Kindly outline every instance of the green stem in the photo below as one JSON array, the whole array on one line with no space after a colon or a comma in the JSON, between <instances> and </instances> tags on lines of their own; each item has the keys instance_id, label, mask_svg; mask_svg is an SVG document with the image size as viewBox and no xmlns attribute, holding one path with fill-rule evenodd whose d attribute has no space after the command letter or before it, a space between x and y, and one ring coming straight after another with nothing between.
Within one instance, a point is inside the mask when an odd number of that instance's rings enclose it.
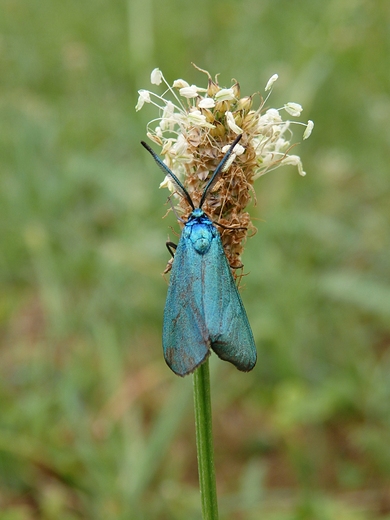
<instances>
[{"instance_id":1,"label":"green stem","mask_svg":"<svg viewBox=\"0 0 390 520\"><path fill-rule=\"evenodd\" d=\"M212 429L212 418L210 392L209 360L207 360L194 372L194 401L197 451L200 491L202 504L202 514L203 520L218 520L218 508L216 486Z\"/></svg>"}]
</instances>

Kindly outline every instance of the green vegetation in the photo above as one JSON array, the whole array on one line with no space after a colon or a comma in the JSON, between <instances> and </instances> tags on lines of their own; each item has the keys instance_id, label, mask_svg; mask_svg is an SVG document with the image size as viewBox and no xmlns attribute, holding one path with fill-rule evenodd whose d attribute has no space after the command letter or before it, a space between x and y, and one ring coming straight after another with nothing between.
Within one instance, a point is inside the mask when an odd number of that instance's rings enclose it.
<instances>
[{"instance_id":1,"label":"green vegetation","mask_svg":"<svg viewBox=\"0 0 390 520\"><path fill-rule=\"evenodd\" d=\"M145 137L145 123L156 114L148 107L136 114L137 88L148 88L150 71L158 66L170 82L180 76L198 85L204 78L190 65L191 61L214 74L220 72L219 82L229 87L232 76L240 82L243 94L262 90L272 73L280 74L270 102L275 108L290 100L304 105L302 118L315 120L314 134L298 148L308 175L303 180L292 166L270 173L256 182L257 204L251 210L258 223L258 234L247 242L242 295L258 343L258 367L244 375L226 363L210 359L217 477L221 520L373 520L390 518L390 216L389 133L386 127L390 118L389 34L390 14L388 1L247 0L187 3L176 0L153 2L2 0L0 20L0 520L163 520L200 519L191 378L175 378L163 361L160 335L166 285L160 275L168 258L164 243L171 226L178 230L173 214L164 219L166 194L157 189L162 176L138 142Z\"/></svg>"}]
</instances>

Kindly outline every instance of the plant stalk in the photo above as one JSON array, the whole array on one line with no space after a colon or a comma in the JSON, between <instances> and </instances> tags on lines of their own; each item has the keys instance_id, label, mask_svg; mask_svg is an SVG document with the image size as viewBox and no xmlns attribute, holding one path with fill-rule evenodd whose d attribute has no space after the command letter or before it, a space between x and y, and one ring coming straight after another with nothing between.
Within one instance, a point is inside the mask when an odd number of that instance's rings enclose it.
<instances>
[{"instance_id":1,"label":"plant stalk","mask_svg":"<svg viewBox=\"0 0 390 520\"><path fill-rule=\"evenodd\" d=\"M218 509L215 472L212 427L212 417L210 391L209 359L207 359L194 373L194 402L197 452L200 492L202 505L202 516L203 520L218 520Z\"/></svg>"}]
</instances>

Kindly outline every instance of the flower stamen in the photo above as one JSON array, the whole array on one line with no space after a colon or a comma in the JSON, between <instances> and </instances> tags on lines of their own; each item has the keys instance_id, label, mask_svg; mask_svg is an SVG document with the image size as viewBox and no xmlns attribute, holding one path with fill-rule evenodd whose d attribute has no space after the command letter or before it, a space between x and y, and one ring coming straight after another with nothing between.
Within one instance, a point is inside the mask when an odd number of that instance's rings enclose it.
<instances>
[{"instance_id":1,"label":"flower stamen","mask_svg":"<svg viewBox=\"0 0 390 520\"><path fill-rule=\"evenodd\" d=\"M220 88L217 75L214 81L208 72L195 67L207 75L207 87L199 87L182 79L176 79L171 87L159 69L154 69L151 75L152 84L159 85L163 82L167 88L162 95L146 90L140 90L136 110L140 110L146 102L159 108L160 116L147 124L147 136L155 143L159 145L166 164L183 184L195 206L200 202L205 185L226 151L237 136L242 135L241 141L236 146L215 183L210 190L202 207L212 221L219 222L221 239L234 276L237 276L234 270L242 266L240 255L248 232L252 233L255 229L245 209L254 194L253 184L256 179L282 165L294 165L301 176L306 175L300 157L289 153L295 145L290 143L293 137L291 123L304 125L303 141L309 137L315 124L310 120L306 123L282 119L281 112L298 118L302 111L302 105L291 101L277 109L264 107L278 78L277 74L272 75L265 86L266 98L261 97L258 109L252 109L254 95L241 97L239 83L234 79L231 88ZM160 183L160 187L168 188L176 200L175 211L182 216L181 226L192 210L187 200L177 193L175 184L168 176Z\"/></svg>"}]
</instances>

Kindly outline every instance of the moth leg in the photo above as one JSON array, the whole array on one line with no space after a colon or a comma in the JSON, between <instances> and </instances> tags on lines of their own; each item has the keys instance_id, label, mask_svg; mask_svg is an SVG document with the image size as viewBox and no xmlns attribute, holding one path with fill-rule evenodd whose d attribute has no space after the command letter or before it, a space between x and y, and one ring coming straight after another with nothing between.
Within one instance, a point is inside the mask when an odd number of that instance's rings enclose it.
<instances>
[{"instance_id":1,"label":"moth leg","mask_svg":"<svg viewBox=\"0 0 390 520\"><path fill-rule=\"evenodd\" d=\"M177 245L175 243L168 241L166 242L166 246L168 250L172 257L174 257L174 249L175 251L177 249Z\"/></svg>"},{"instance_id":2,"label":"moth leg","mask_svg":"<svg viewBox=\"0 0 390 520\"><path fill-rule=\"evenodd\" d=\"M230 230L228 229L237 230L248 230L248 228L247 227L233 226L227 226L222 224L215 221L213 221L213 224L217 225L225 229Z\"/></svg>"}]
</instances>

